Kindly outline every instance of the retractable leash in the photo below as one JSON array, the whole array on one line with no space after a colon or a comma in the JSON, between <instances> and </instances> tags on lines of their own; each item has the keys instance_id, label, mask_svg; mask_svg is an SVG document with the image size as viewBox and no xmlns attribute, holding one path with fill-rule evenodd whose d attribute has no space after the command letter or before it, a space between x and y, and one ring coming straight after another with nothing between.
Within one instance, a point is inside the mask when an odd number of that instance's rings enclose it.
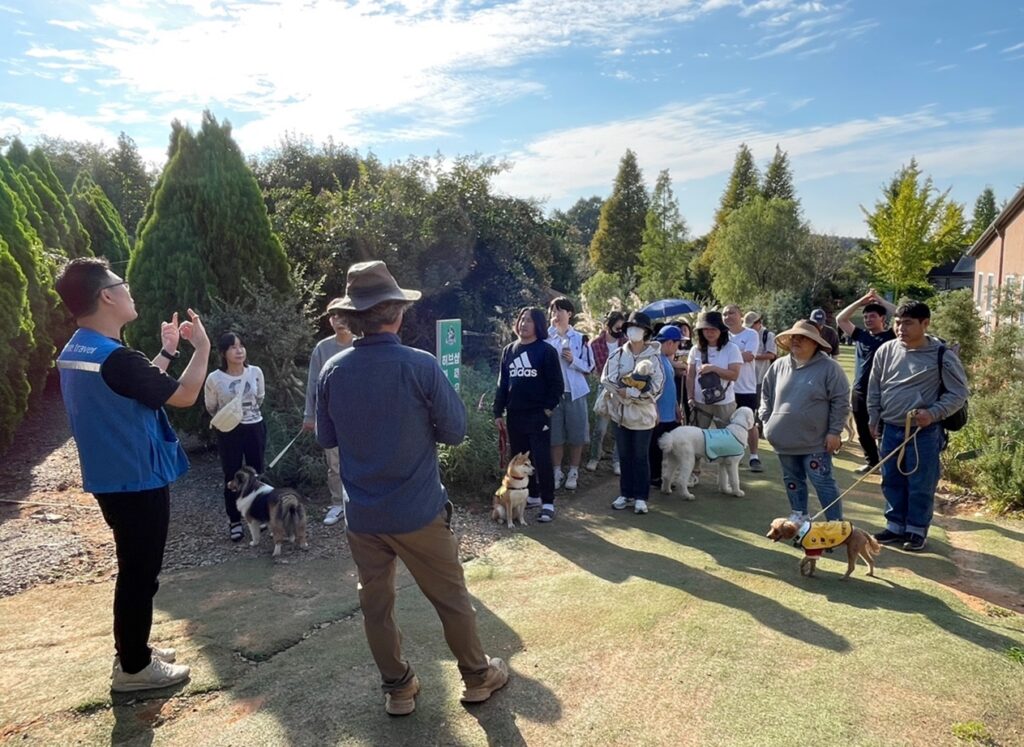
<instances>
[{"instance_id":1,"label":"retractable leash","mask_svg":"<svg viewBox=\"0 0 1024 747\"><path fill-rule=\"evenodd\" d=\"M918 454L916 440L917 433L922 429L918 426L911 431L912 423L917 411L912 409L907 415L905 421L905 439L883 459L861 476L835 499L810 518L807 522L812 522L816 520L835 504L841 500L866 478L880 469L882 465L894 456L897 456L897 467L903 475L908 476L916 471L918 466ZM914 441L915 465L913 469L905 473L900 465L905 455L906 445L912 440Z\"/></svg>"}]
</instances>

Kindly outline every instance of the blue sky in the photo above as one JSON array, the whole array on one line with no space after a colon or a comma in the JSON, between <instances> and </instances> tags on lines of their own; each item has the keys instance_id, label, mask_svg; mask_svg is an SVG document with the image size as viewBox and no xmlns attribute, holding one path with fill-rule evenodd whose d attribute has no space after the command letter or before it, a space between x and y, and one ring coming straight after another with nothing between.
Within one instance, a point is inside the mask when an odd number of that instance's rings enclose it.
<instances>
[{"instance_id":1,"label":"blue sky","mask_svg":"<svg viewBox=\"0 0 1024 747\"><path fill-rule=\"evenodd\" d=\"M29 144L41 134L113 143L122 129L135 139L147 160L161 164L172 119L198 124L203 108L232 123L236 139L248 155L273 146L285 131L340 142L388 161L418 155L479 153L509 160L514 166L495 183L502 192L541 199L548 208L567 208L579 197L608 194L624 149L635 150L649 187L661 169L669 169L683 215L695 234L707 231L740 142L748 143L763 168L777 143L789 153L806 217L816 231L864 235L860 205L873 206L883 184L910 157L969 210L986 184L1007 200L1024 180L1024 106L1014 84L1024 73L1024 3L903 0L612 0L522 0L500 3L477 0L356 1L80 0L18 2L0 0L0 137L18 135Z\"/></svg>"}]
</instances>

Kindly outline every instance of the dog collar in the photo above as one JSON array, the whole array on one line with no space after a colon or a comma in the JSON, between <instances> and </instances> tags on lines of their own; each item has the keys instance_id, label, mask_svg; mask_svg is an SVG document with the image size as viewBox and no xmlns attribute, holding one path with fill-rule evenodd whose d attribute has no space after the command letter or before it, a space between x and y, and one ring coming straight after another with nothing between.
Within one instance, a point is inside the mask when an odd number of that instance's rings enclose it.
<instances>
[{"instance_id":1,"label":"dog collar","mask_svg":"<svg viewBox=\"0 0 1024 747\"><path fill-rule=\"evenodd\" d=\"M794 547L801 547L803 539L810 530L811 528L811 521L804 521L793 541Z\"/></svg>"}]
</instances>

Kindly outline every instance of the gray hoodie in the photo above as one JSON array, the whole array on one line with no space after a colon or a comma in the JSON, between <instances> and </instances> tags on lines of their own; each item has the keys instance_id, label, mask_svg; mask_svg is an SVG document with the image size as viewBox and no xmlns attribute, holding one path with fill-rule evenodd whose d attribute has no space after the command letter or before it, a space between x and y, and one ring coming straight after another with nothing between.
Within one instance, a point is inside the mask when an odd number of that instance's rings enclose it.
<instances>
[{"instance_id":1,"label":"gray hoodie","mask_svg":"<svg viewBox=\"0 0 1024 747\"><path fill-rule=\"evenodd\" d=\"M799 366L791 354L774 361L763 379L760 412L766 438L778 454L800 455L824 452L826 435L841 435L849 413L849 382L841 366L826 353L819 351L805 364Z\"/></svg>"},{"instance_id":2,"label":"gray hoodie","mask_svg":"<svg viewBox=\"0 0 1024 747\"><path fill-rule=\"evenodd\" d=\"M869 379L867 403L870 424L874 426L881 421L902 426L907 413L914 409L926 408L935 420L940 420L961 409L969 394L966 375L958 356L948 349L944 355L942 377L946 392L939 398L940 383L938 365L938 353L942 342L928 335L927 345L910 350L897 339L885 343L876 350Z\"/></svg>"}]
</instances>

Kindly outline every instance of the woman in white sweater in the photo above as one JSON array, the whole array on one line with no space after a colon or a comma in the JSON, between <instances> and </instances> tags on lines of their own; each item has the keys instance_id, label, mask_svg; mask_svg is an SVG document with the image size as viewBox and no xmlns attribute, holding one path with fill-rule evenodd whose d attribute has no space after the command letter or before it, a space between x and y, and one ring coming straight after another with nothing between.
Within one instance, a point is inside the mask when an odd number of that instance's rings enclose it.
<instances>
[{"instance_id":1,"label":"woman in white sweater","mask_svg":"<svg viewBox=\"0 0 1024 747\"><path fill-rule=\"evenodd\" d=\"M265 382L261 368L246 363L246 350L239 336L233 332L226 332L218 339L218 349L221 355L221 366L207 377L204 388L205 406L211 417L237 397L241 396L242 420L232 431L217 431L219 455L224 477L224 506L230 522L229 535L233 542L241 541L243 535L242 518L236 506L237 494L226 486L244 463L261 473L264 468L264 455L266 444L266 426L260 410L265 394Z\"/></svg>"}]
</instances>

